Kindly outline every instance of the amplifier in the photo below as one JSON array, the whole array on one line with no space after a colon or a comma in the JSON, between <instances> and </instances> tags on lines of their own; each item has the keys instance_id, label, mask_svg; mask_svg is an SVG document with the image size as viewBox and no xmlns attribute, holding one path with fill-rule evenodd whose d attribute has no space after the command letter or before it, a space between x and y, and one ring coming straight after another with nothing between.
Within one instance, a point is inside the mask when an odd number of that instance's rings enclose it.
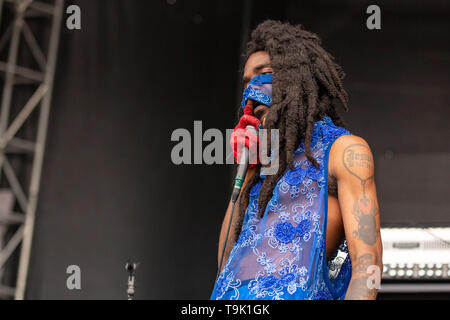
<instances>
[{"instance_id":1,"label":"amplifier","mask_svg":"<svg viewBox=\"0 0 450 320\"><path fill-rule=\"evenodd\" d=\"M382 228L381 233L383 248L383 280L430 280L434 281L439 280L450 281L450 228Z\"/></svg>"}]
</instances>

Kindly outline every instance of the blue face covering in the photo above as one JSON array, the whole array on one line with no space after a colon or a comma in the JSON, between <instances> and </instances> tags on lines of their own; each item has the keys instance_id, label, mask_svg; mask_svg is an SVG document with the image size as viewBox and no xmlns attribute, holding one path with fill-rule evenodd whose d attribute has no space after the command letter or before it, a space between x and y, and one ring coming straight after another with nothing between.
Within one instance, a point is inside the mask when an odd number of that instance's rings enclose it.
<instances>
[{"instance_id":1,"label":"blue face covering","mask_svg":"<svg viewBox=\"0 0 450 320\"><path fill-rule=\"evenodd\" d=\"M242 102L241 103L243 109L246 104L248 99L253 100L270 107L272 100L272 84L273 74L262 74L256 76L252 78L248 85L244 90Z\"/></svg>"}]
</instances>

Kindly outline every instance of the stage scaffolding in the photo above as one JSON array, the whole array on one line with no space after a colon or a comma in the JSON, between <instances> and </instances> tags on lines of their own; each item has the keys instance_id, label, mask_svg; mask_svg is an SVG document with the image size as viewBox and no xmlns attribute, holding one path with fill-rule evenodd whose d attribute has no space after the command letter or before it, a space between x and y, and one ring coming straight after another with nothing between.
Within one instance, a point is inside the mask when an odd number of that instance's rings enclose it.
<instances>
[{"instance_id":1,"label":"stage scaffolding","mask_svg":"<svg viewBox=\"0 0 450 320\"><path fill-rule=\"evenodd\" d=\"M4 187L0 192L0 298L24 299L33 233L43 160L56 61L60 34L64 0L35 1L31 0L0 0L0 17L3 27L0 34L0 54L5 53L6 61L0 61L0 75L3 81L0 115L0 178ZM5 267L19 247L20 251L18 263L9 263L7 271L16 277L15 286L4 284ZM15 168L9 158L18 154L25 155L18 158L25 163ZM34 91L25 103L14 97L30 90ZM21 64L21 57L26 54L33 58L29 60L33 67ZM22 130L25 124L33 121L32 130ZM26 174L16 171L23 170L28 167L31 171ZM39 26L38 31L32 28L32 23ZM11 22L6 25L4 18L10 18ZM33 138L24 137L24 132ZM46 35L36 36L40 32ZM17 110L16 115L11 111Z\"/></svg>"}]
</instances>

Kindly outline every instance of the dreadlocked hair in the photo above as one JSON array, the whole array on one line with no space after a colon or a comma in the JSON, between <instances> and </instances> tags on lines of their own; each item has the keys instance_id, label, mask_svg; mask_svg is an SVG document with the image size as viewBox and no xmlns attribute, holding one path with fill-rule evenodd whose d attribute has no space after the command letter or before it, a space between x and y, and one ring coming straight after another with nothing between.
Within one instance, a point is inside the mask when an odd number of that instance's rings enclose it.
<instances>
[{"instance_id":1,"label":"dreadlocked hair","mask_svg":"<svg viewBox=\"0 0 450 320\"><path fill-rule=\"evenodd\" d=\"M269 54L273 71L272 98L272 104L267 114L264 127L269 130L274 129L279 129L279 169L275 175L269 175L265 178L261 187L258 202L258 216L262 216L272 195L274 187L287 168L294 169L293 163L294 153L301 141L304 141L306 158L319 169L318 161L312 156L310 147L314 123L322 118L326 114L332 119L335 124L345 128L345 123L336 111L336 106L340 103L347 112L348 95L343 87L342 81L345 75L340 66L334 62L334 57L322 48L321 41L317 35L304 29L301 25L294 25L271 20L266 20L258 25L251 34L251 38L247 45L246 59L255 52L265 51ZM239 236L248 202L250 190L258 182L261 166L243 189L239 202L239 209L234 237L235 241Z\"/></svg>"}]
</instances>

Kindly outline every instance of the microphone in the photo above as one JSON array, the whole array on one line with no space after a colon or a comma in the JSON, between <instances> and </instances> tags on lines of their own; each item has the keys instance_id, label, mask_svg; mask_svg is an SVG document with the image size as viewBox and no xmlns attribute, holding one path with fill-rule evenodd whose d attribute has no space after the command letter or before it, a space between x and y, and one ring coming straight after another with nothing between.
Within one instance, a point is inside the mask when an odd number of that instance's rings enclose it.
<instances>
[{"instance_id":1,"label":"microphone","mask_svg":"<svg viewBox=\"0 0 450 320\"><path fill-rule=\"evenodd\" d=\"M243 146L237 172L235 179L232 195L232 203L236 202L241 190L248 168L250 156L250 152L248 148L244 146ZM253 133L257 135L257 131L254 126L248 125L247 124L246 129L253 132Z\"/></svg>"},{"instance_id":2,"label":"microphone","mask_svg":"<svg viewBox=\"0 0 450 320\"><path fill-rule=\"evenodd\" d=\"M218 278L222 269L223 259L225 251L226 246L228 241L229 234L234 211L235 205L240 193L247 171L249 163L250 156L250 152L247 147L243 146L237 172L235 179L234 185L231 198L232 204L228 226L226 236L223 243L222 250L219 267L217 272L216 279ZM257 134L257 130L251 125L247 125L246 129L251 131L255 134Z\"/></svg>"},{"instance_id":3,"label":"microphone","mask_svg":"<svg viewBox=\"0 0 450 320\"><path fill-rule=\"evenodd\" d=\"M126 263L125 268L129 275L128 274L127 288L127 292L128 300L134 300L135 292L135 272L138 265L138 263L132 262L130 258Z\"/></svg>"}]
</instances>

